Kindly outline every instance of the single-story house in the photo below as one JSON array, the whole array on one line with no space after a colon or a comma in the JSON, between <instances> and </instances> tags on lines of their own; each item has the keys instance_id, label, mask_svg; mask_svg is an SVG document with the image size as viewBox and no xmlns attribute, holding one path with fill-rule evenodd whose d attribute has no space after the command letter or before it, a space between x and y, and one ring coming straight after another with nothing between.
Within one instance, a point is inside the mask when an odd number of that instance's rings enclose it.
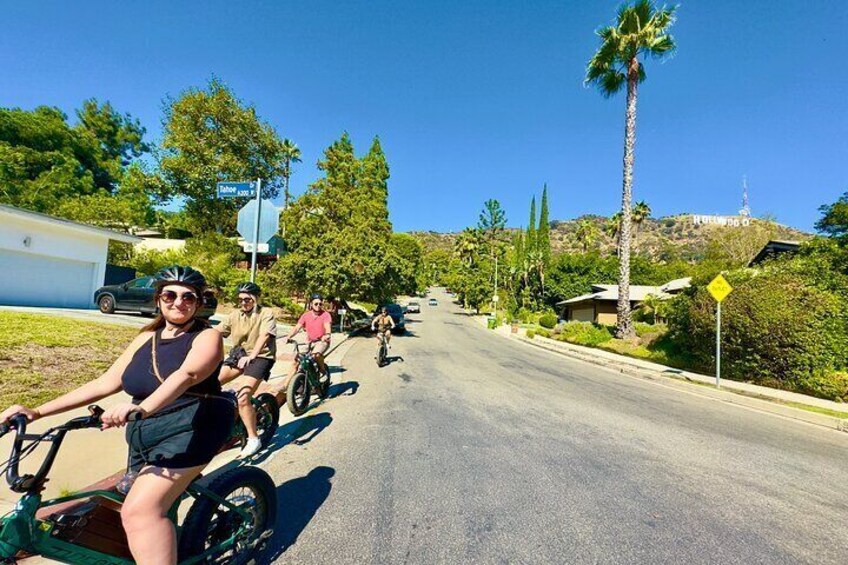
<instances>
[{"instance_id":1,"label":"single-story house","mask_svg":"<svg viewBox=\"0 0 848 565\"><path fill-rule=\"evenodd\" d=\"M555 305L560 309L560 317L567 321L580 321L591 322L604 325L614 325L617 319L618 285L592 285L592 292L559 302ZM636 309L650 294L660 299L669 299L679 293L690 285L691 278L676 279L660 286L630 285L630 304L632 309Z\"/></svg>"},{"instance_id":2,"label":"single-story house","mask_svg":"<svg viewBox=\"0 0 848 565\"><path fill-rule=\"evenodd\" d=\"M801 242L790 240L770 240L749 263L747 267L753 267L758 265L769 259L785 253L794 253L798 251Z\"/></svg>"},{"instance_id":3,"label":"single-story house","mask_svg":"<svg viewBox=\"0 0 848 565\"><path fill-rule=\"evenodd\" d=\"M95 290L104 284L109 240L135 244L140 241L138 237L0 204L0 304L7 305L80 308L94 308L93 297Z\"/></svg>"}]
</instances>

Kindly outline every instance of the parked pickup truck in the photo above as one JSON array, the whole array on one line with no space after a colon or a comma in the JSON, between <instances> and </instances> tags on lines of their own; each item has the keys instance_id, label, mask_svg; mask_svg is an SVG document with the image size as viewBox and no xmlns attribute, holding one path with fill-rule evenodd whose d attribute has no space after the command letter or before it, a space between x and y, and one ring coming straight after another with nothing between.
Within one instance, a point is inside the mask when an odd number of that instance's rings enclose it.
<instances>
[{"instance_id":1,"label":"parked pickup truck","mask_svg":"<svg viewBox=\"0 0 848 565\"><path fill-rule=\"evenodd\" d=\"M102 286L94 294L93 301L103 313L111 314L118 310L136 312L148 315L155 315L157 311L157 306L154 301L155 285L155 277L148 276L134 279L123 284ZM204 318L208 318L214 315L217 305L217 300L210 291L204 294L204 304L197 316Z\"/></svg>"}]
</instances>

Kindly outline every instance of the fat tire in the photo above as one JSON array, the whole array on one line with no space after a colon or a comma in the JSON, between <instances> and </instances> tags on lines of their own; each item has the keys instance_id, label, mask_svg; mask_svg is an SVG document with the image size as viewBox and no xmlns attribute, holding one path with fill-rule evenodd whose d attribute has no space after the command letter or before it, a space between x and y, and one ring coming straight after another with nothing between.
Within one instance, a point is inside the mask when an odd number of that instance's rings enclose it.
<instances>
[{"instance_id":1,"label":"fat tire","mask_svg":"<svg viewBox=\"0 0 848 565\"><path fill-rule=\"evenodd\" d=\"M323 400L328 398L330 390L331 382L331 374L328 365L326 371L319 380L318 395Z\"/></svg>"},{"instance_id":2,"label":"fat tire","mask_svg":"<svg viewBox=\"0 0 848 565\"><path fill-rule=\"evenodd\" d=\"M232 469L216 477L209 482L201 484L219 496L225 499L236 490L247 487L251 489L255 497L264 499L264 508L259 519L260 524L251 533L250 538L241 543L246 544L256 543L255 548L240 547L235 557L226 559L226 563L238 565L257 562L267 548L267 538L271 537L264 532L272 530L276 523L277 511L277 503L276 486L268 474L257 467L246 466ZM210 527L220 505L209 498L199 497L191 506L181 527L178 551L180 562L204 552L210 533ZM204 564L224 563L215 559L221 556L213 556L200 562Z\"/></svg>"},{"instance_id":3,"label":"fat tire","mask_svg":"<svg viewBox=\"0 0 848 565\"><path fill-rule=\"evenodd\" d=\"M310 387L307 376L304 371L300 370L290 379L287 388L287 405L291 413L295 416L300 416L307 410L310 400ZM299 397L295 392L301 390Z\"/></svg>"},{"instance_id":4,"label":"fat tire","mask_svg":"<svg viewBox=\"0 0 848 565\"><path fill-rule=\"evenodd\" d=\"M279 406L274 395L267 393L262 393L256 397L257 407L257 424L259 428L259 437L262 447L267 447L273 438L278 428L279 414Z\"/></svg>"},{"instance_id":5,"label":"fat tire","mask_svg":"<svg viewBox=\"0 0 848 565\"><path fill-rule=\"evenodd\" d=\"M115 302L114 298L110 295L104 295L98 299L98 305L99 309L102 313L109 314L113 314L115 311Z\"/></svg>"}]
</instances>

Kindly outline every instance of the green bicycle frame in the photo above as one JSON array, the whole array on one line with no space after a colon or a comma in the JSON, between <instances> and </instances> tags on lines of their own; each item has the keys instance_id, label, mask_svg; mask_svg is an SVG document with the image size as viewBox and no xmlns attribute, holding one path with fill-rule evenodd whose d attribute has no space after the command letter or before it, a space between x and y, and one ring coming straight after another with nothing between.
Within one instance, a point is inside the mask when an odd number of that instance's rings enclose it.
<instances>
[{"instance_id":1,"label":"green bicycle frame","mask_svg":"<svg viewBox=\"0 0 848 565\"><path fill-rule=\"evenodd\" d=\"M14 562L15 556L20 552L39 555L64 563L94 565L132 565L134 561L106 554L67 542L54 537L54 524L48 520L39 520L36 516L37 511L42 508L70 501L98 496L120 503L124 500L123 496L113 491L98 490L79 493L42 502L41 494L26 493L18 502L12 512L0 520L0 562ZM237 539L249 531L253 516L246 510L234 505L203 486L192 483L169 511L169 517L176 525L178 506L189 496L195 499L206 497L234 512L238 513L243 520L238 530L229 538L210 548L202 554L180 562L180 565L191 565L199 562L234 545ZM182 529L177 525L177 536L184 535Z\"/></svg>"}]
</instances>

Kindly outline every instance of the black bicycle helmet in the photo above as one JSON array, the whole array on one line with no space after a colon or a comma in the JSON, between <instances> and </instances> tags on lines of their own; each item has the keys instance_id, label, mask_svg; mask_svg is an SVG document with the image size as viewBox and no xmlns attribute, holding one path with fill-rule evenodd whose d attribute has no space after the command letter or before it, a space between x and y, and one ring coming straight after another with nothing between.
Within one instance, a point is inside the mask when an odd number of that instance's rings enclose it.
<instances>
[{"instance_id":1,"label":"black bicycle helmet","mask_svg":"<svg viewBox=\"0 0 848 565\"><path fill-rule=\"evenodd\" d=\"M237 288L237 293L246 293L254 296L258 296L261 294L261 290L259 286L252 282L244 282L239 284Z\"/></svg>"},{"instance_id":2,"label":"black bicycle helmet","mask_svg":"<svg viewBox=\"0 0 848 565\"><path fill-rule=\"evenodd\" d=\"M319 293L314 293L313 295L312 293L310 300L323 300L323 296Z\"/></svg>"},{"instance_id":3,"label":"black bicycle helmet","mask_svg":"<svg viewBox=\"0 0 848 565\"><path fill-rule=\"evenodd\" d=\"M201 294L206 288L206 280L202 273L189 266L181 266L175 265L162 269L156 276L156 287L160 288L169 284L178 284L194 288Z\"/></svg>"}]
</instances>

